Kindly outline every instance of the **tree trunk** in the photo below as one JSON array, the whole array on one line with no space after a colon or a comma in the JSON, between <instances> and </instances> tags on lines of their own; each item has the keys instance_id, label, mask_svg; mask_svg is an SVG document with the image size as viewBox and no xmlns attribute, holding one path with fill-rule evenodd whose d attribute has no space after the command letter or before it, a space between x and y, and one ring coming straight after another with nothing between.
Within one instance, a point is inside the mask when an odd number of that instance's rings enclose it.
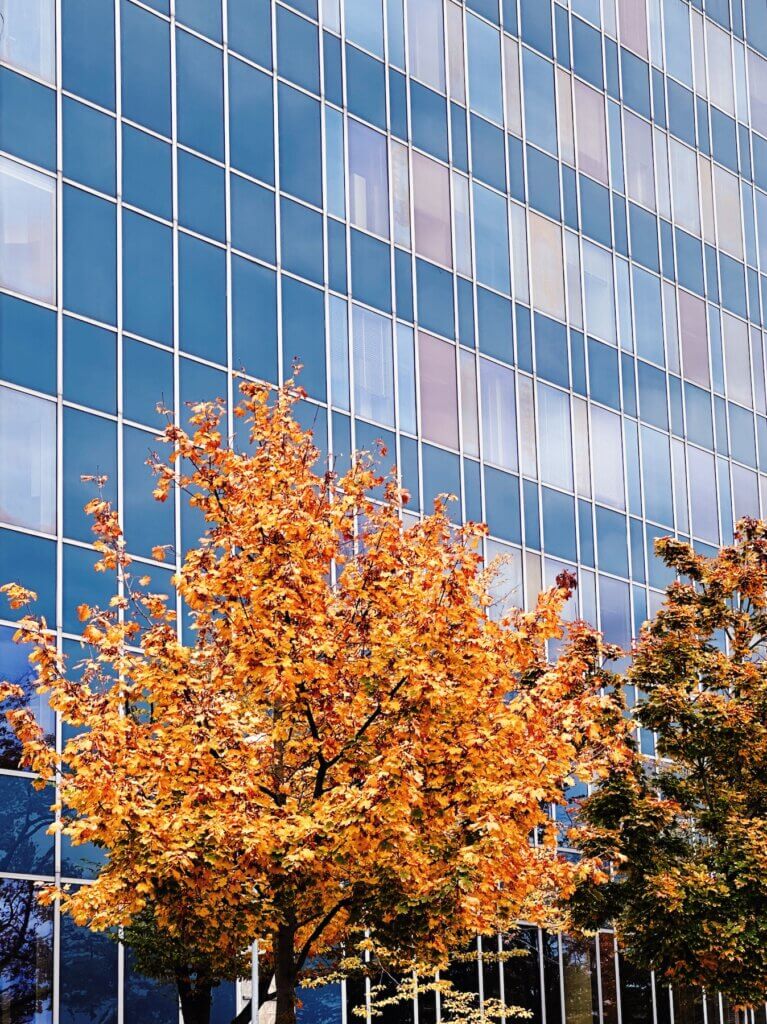
<instances>
[{"instance_id":1,"label":"tree trunk","mask_svg":"<svg viewBox=\"0 0 767 1024\"><path fill-rule=\"evenodd\" d=\"M281 925L278 930L275 943L275 965L276 1011L275 1024L295 1024L296 1018L296 979L297 975L295 965L295 929L286 925Z\"/></svg>"},{"instance_id":2,"label":"tree trunk","mask_svg":"<svg viewBox=\"0 0 767 1024\"><path fill-rule=\"evenodd\" d=\"M177 987L180 999L184 1024L210 1024L212 997L212 986L210 982L199 982L193 981L186 975L177 974Z\"/></svg>"}]
</instances>

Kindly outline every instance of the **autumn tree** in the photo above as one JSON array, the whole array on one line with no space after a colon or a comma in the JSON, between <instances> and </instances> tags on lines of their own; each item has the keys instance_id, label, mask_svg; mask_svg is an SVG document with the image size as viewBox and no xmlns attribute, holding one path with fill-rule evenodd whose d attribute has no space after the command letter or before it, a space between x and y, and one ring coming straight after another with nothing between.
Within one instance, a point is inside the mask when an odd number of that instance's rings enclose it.
<instances>
[{"instance_id":1,"label":"autumn tree","mask_svg":"<svg viewBox=\"0 0 767 1024\"><path fill-rule=\"evenodd\" d=\"M362 457L340 478L318 465L318 449L292 416L298 390L245 384L238 414L250 424L249 451L236 450L222 431L223 407L210 403L193 408L191 432L170 424L162 435L168 457L155 459L160 502L177 489L205 519L206 533L178 564L172 597L149 592L127 553L117 514L101 497L90 502L101 571L116 571L120 588L107 609L82 607L84 661L73 673L44 623L28 616L19 623L18 640L31 645L40 688L72 733L59 759L27 711L11 711L26 766L58 784L63 831L74 845L93 842L107 853L95 883L57 894L66 913L94 930L126 928L128 936L159 936L169 953L187 1024L207 1022L212 984L243 967L243 954L256 937L264 950L263 987L275 989L277 1024L294 1024L297 986L318 957L330 964L365 940L400 966L434 968L478 933L509 928L520 915L535 921L554 897L571 889L579 868L557 857L548 809L571 780L603 776L625 757L619 701L603 692L602 658L612 653L581 623L569 628L556 662L547 661L547 641L563 636L561 613L574 581L565 575L529 612L510 610L497 622L488 617L490 579L477 549L484 527L452 527L441 502L427 518L406 527L401 514L407 496ZM192 629L177 630L176 597L187 611ZM22 607L30 595L14 584L7 589L13 605Z\"/></svg>"},{"instance_id":2,"label":"autumn tree","mask_svg":"<svg viewBox=\"0 0 767 1024\"><path fill-rule=\"evenodd\" d=\"M581 809L581 842L586 851L612 865L613 879L606 887L583 884L570 908L581 926L614 921L625 954L637 964L660 972L667 980L719 990L736 1006L763 1004L767 995L767 666L764 659L767 636L767 524L746 519L739 524L734 544L710 558L695 553L690 546L667 538L657 544L658 552L679 577L668 589L663 607L641 633L627 679L644 695L634 713L640 727L656 732L658 761L647 764L638 756L604 783Z\"/></svg>"}]
</instances>

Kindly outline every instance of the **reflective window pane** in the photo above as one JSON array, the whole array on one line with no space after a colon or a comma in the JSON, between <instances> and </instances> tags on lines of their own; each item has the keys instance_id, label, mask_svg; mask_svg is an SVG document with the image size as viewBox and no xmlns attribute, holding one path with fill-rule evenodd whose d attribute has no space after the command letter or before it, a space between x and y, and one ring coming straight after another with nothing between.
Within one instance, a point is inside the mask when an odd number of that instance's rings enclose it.
<instances>
[{"instance_id":1,"label":"reflective window pane","mask_svg":"<svg viewBox=\"0 0 767 1024\"><path fill-rule=\"evenodd\" d=\"M53 909L40 906L37 888L32 881L5 879L0 882L0 1019L17 1024L49 1024L52 1020L53 969Z\"/></svg>"},{"instance_id":2,"label":"reflective window pane","mask_svg":"<svg viewBox=\"0 0 767 1024\"><path fill-rule=\"evenodd\" d=\"M349 154L349 181L351 218L353 225L388 238L389 232L389 205L386 137L378 132L350 119L348 136Z\"/></svg>"},{"instance_id":3,"label":"reflective window pane","mask_svg":"<svg viewBox=\"0 0 767 1024\"><path fill-rule=\"evenodd\" d=\"M419 367L422 434L426 439L453 448L458 448L458 426L456 360L456 346L425 333L419 332Z\"/></svg>"},{"instance_id":4,"label":"reflective window pane","mask_svg":"<svg viewBox=\"0 0 767 1024\"><path fill-rule=\"evenodd\" d=\"M513 371L501 365L485 359L480 359L480 384L481 394L483 455L485 460L506 469L516 470L518 465L516 430L516 406Z\"/></svg>"},{"instance_id":5,"label":"reflective window pane","mask_svg":"<svg viewBox=\"0 0 767 1024\"><path fill-rule=\"evenodd\" d=\"M56 295L55 270L56 263L55 232L55 180L39 172L32 170L0 156L0 286L33 298L53 303Z\"/></svg>"},{"instance_id":6,"label":"reflective window pane","mask_svg":"<svg viewBox=\"0 0 767 1024\"><path fill-rule=\"evenodd\" d=\"M387 318L355 305L353 311L354 374L355 409L356 415L394 426L394 396L392 330L391 321Z\"/></svg>"},{"instance_id":7,"label":"reflective window pane","mask_svg":"<svg viewBox=\"0 0 767 1024\"><path fill-rule=\"evenodd\" d=\"M56 516L55 495L56 473L56 404L4 387L0 387L0 519L7 523L50 533L55 531Z\"/></svg>"},{"instance_id":8,"label":"reflective window pane","mask_svg":"<svg viewBox=\"0 0 767 1024\"><path fill-rule=\"evenodd\" d=\"M415 247L418 254L426 258L448 266L452 266L451 242L449 173L446 167L418 153L413 153L413 179L415 234Z\"/></svg>"},{"instance_id":9,"label":"reflective window pane","mask_svg":"<svg viewBox=\"0 0 767 1024\"><path fill-rule=\"evenodd\" d=\"M55 77L55 0L4 0L0 7L0 60L52 83Z\"/></svg>"}]
</instances>

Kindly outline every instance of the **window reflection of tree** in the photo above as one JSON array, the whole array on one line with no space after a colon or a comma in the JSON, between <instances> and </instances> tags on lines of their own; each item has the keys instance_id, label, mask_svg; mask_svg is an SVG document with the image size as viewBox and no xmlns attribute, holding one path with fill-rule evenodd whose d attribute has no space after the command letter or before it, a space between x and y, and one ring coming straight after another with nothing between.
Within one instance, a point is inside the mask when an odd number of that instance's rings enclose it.
<instances>
[{"instance_id":1,"label":"window reflection of tree","mask_svg":"<svg viewBox=\"0 0 767 1024\"><path fill-rule=\"evenodd\" d=\"M519 951L522 955L515 955L503 960L502 965L504 984L504 1000L507 1006L516 1006L531 1012L530 1024L541 1024L542 1018L541 993L541 985L538 948L538 929L530 926L521 926L517 932L503 937L502 948L504 952Z\"/></svg>"},{"instance_id":2,"label":"window reflection of tree","mask_svg":"<svg viewBox=\"0 0 767 1024\"><path fill-rule=\"evenodd\" d=\"M60 1024L117 1024L117 943L108 935L91 932L74 924L68 915L61 916L60 1005Z\"/></svg>"},{"instance_id":3,"label":"window reflection of tree","mask_svg":"<svg viewBox=\"0 0 767 1024\"><path fill-rule=\"evenodd\" d=\"M565 1015L567 1024L599 1024L600 1017L599 1010L598 980L596 962L596 948L594 940L577 940L562 936L562 960L564 980L565 1006Z\"/></svg>"},{"instance_id":4,"label":"window reflection of tree","mask_svg":"<svg viewBox=\"0 0 767 1024\"><path fill-rule=\"evenodd\" d=\"M162 984L137 973L133 963L133 955L131 949L125 949L124 1018L126 1022L141 1022L141 1024L178 1024L178 1000L175 985L169 984Z\"/></svg>"},{"instance_id":5,"label":"window reflection of tree","mask_svg":"<svg viewBox=\"0 0 767 1024\"><path fill-rule=\"evenodd\" d=\"M55 731L55 718L47 703L46 699L35 692L36 673L28 661L29 648L25 645L15 645L12 639L14 630L8 627L0 627L0 679L23 688L24 697L5 701L4 711L15 710L28 705L43 729L49 742L53 740ZM4 713L0 717L0 768L14 770L18 769L21 747Z\"/></svg>"},{"instance_id":6,"label":"window reflection of tree","mask_svg":"<svg viewBox=\"0 0 767 1024\"><path fill-rule=\"evenodd\" d=\"M702 990L685 986L676 986L673 990L673 998L674 1020L675 1024L704 1024L703 994Z\"/></svg>"},{"instance_id":7,"label":"window reflection of tree","mask_svg":"<svg viewBox=\"0 0 767 1024\"><path fill-rule=\"evenodd\" d=\"M598 937L599 941L600 974L602 997L603 1024L618 1024L619 1018L616 968L615 959L615 941L613 933L601 932Z\"/></svg>"},{"instance_id":8,"label":"window reflection of tree","mask_svg":"<svg viewBox=\"0 0 767 1024\"><path fill-rule=\"evenodd\" d=\"M53 837L45 834L53 819L49 808L54 800L53 790L47 788L41 791L35 790L31 780L20 776L0 775L0 872L7 873L52 875L54 867L53 854Z\"/></svg>"},{"instance_id":9,"label":"window reflection of tree","mask_svg":"<svg viewBox=\"0 0 767 1024\"><path fill-rule=\"evenodd\" d=\"M622 1020L623 1024L653 1024L652 997L652 979L649 972L637 969L621 955L619 962L620 985ZM677 1024L681 1022L675 1018Z\"/></svg>"},{"instance_id":10,"label":"window reflection of tree","mask_svg":"<svg viewBox=\"0 0 767 1024\"><path fill-rule=\"evenodd\" d=\"M53 975L52 948L52 909L42 907L38 902L35 884L29 881L7 879L0 881L0 1024L50 1024Z\"/></svg>"},{"instance_id":11,"label":"window reflection of tree","mask_svg":"<svg viewBox=\"0 0 767 1024\"><path fill-rule=\"evenodd\" d=\"M542 936L543 942L543 953L545 1012L546 1024L562 1024L562 1008L560 982L559 939L557 934L544 932Z\"/></svg>"}]
</instances>

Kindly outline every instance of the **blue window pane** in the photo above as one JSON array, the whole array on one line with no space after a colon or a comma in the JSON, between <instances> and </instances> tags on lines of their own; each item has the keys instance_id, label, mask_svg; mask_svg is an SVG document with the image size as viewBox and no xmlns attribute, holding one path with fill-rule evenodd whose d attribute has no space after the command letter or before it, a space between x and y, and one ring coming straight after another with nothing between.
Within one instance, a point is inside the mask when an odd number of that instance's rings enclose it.
<instances>
[{"instance_id":1,"label":"blue window pane","mask_svg":"<svg viewBox=\"0 0 767 1024\"><path fill-rule=\"evenodd\" d=\"M405 38L403 0L386 0L386 15L388 46L388 56L389 62L401 68L405 67Z\"/></svg>"},{"instance_id":2,"label":"blue window pane","mask_svg":"<svg viewBox=\"0 0 767 1024\"><path fill-rule=\"evenodd\" d=\"M300 12L308 15L316 20L318 16L318 5L317 0L288 0L290 6L294 8Z\"/></svg>"},{"instance_id":3,"label":"blue window pane","mask_svg":"<svg viewBox=\"0 0 767 1024\"><path fill-rule=\"evenodd\" d=\"M328 239L327 243L328 251L328 284L331 289L346 294L347 288L346 230L344 224L329 218L327 223ZM406 301L404 295L402 299L401 316L405 319L413 320L412 311L412 291L411 289L410 306L405 305ZM400 300L398 293L398 308ZM407 309L411 310L408 316ZM399 278L397 286L399 289Z\"/></svg>"},{"instance_id":4,"label":"blue window pane","mask_svg":"<svg viewBox=\"0 0 767 1024\"><path fill-rule=\"evenodd\" d=\"M576 550L576 534L574 501L571 496L543 487L542 492L542 500L544 543L546 551L555 556L570 561L575 561L577 557Z\"/></svg>"},{"instance_id":5,"label":"blue window pane","mask_svg":"<svg viewBox=\"0 0 767 1024\"><path fill-rule=\"evenodd\" d=\"M170 228L146 217L124 209L123 218L123 313L125 330L162 342L171 343L173 334L173 234Z\"/></svg>"},{"instance_id":6,"label":"blue window pane","mask_svg":"<svg viewBox=\"0 0 767 1024\"><path fill-rule=\"evenodd\" d=\"M682 286L699 295L704 296L703 254L700 241L677 228L675 233L677 264L679 282Z\"/></svg>"},{"instance_id":7,"label":"blue window pane","mask_svg":"<svg viewBox=\"0 0 767 1024\"><path fill-rule=\"evenodd\" d=\"M629 203L629 217L632 257L650 270L659 271L658 243L656 218L648 212L632 203Z\"/></svg>"},{"instance_id":8,"label":"blue window pane","mask_svg":"<svg viewBox=\"0 0 767 1024\"><path fill-rule=\"evenodd\" d=\"M274 183L274 155L273 90L271 77L231 57L229 63L229 103L230 155L232 166L268 183Z\"/></svg>"},{"instance_id":9,"label":"blue window pane","mask_svg":"<svg viewBox=\"0 0 767 1024\"><path fill-rule=\"evenodd\" d=\"M505 146L504 135L501 129L495 127L480 117L472 114L471 118L472 130L472 168L474 176L501 191L506 191Z\"/></svg>"},{"instance_id":10,"label":"blue window pane","mask_svg":"<svg viewBox=\"0 0 767 1024\"><path fill-rule=\"evenodd\" d=\"M101 1024L117 1024L117 944L109 936L76 926L69 915L61 915L60 1013L62 1022L69 1024L92 1024L97 1021Z\"/></svg>"},{"instance_id":11,"label":"blue window pane","mask_svg":"<svg viewBox=\"0 0 767 1024\"><path fill-rule=\"evenodd\" d=\"M29 607L33 614L43 616L51 626L56 622L55 582L56 578L56 542L0 528L0 579L9 582L17 582L36 593L39 598ZM11 610L6 604L2 611L3 617L12 621L22 618L29 609Z\"/></svg>"},{"instance_id":12,"label":"blue window pane","mask_svg":"<svg viewBox=\"0 0 767 1024\"><path fill-rule=\"evenodd\" d=\"M611 245L610 201L608 190L590 178L579 174L579 181L581 200L582 225L584 233L589 237L607 246Z\"/></svg>"},{"instance_id":13,"label":"blue window pane","mask_svg":"<svg viewBox=\"0 0 767 1024\"><path fill-rule=\"evenodd\" d=\"M345 16L345 31L348 39L383 58L383 13L381 0L344 0Z\"/></svg>"},{"instance_id":14,"label":"blue window pane","mask_svg":"<svg viewBox=\"0 0 767 1024\"><path fill-rule=\"evenodd\" d=\"M645 62L629 51L621 48L621 63L623 83L623 94L624 102L630 107L641 114L649 118L651 116L650 103L649 69Z\"/></svg>"},{"instance_id":15,"label":"blue window pane","mask_svg":"<svg viewBox=\"0 0 767 1024\"><path fill-rule=\"evenodd\" d=\"M179 234L180 345L183 350L222 364L226 363L226 256L225 251L185 234Z\"/></svg>"},{"instance_id":16,"label":"blue window pane","mask_svg":"<svg viewBox=\"0 0 767 1024\"><path fill-rule=\"evenodd\" d=\"M399 250L395 250L395 277L396 307L398 318L413 321L414 317L412 271L412 263L410 254Z\"/></svg>"},{"instance_id":17,"label":"blue window pane","mask_svg":"<svg viewBox=\"0 0 767 1024\"><path fill-rule=\"evenodd\" d=\"M64 186L63 230L64 266L64 304L67 309L112 324L116 323L116 209L113 204L70 186Z\"/></svg>"},{"instance_id":18,"label":"blue window pane","mask_svg":"<svg viewBox=\"0 0 767 1024\"><path fill-rule=\"evenodd\" d=\"M347 96L347 104L350 112L384 129L386 129L385 67L383 63L352 46L346 45Z\"/></svg>"},{"instance_id":19,"label":"blue window pane","mask_svg":"<svg viewBox=\"0 0 767 1024\"><path fill-rule=\"evenodd\" d=\"M16 384L52 394L56 393L56 316L54 312L5 294L0 294L0 378Z\"/></svg>"},{"instance_id":20,"label":"blue window pane","mask_svg":"<svg viewBox=\"0 0 767 1024\"><path fill-rule=\"evenodd\" d=\"M232 257L232 290L233 368L277 384L278 375L277 360L277 318L276 273L237 256Z\"/></svg>"},{"instance_id":21,"label":"blue window pane","mask_svg":"<svg viewBox=\"0 0 767 1024\"><path fill-rule=\"evenodd\" d=\"M667 79L668 93L668 106L669 128L672 133L692 146L695 146L695 132L694 101L693 94L675 81ZM673 0L675 4L680 0Z\"/></svg>"},{"instance_id":22,"label":"blue window pane","mask_svg":"<svg viewBox=\"0 0 767 1024\"><path fill-rule=\"evenodd\" d=\"M275 198L273 192L233 173L230 178L232 238L232 246L267 262L276 263L275 235Z\"/></svg>"},{"instance_id":23,"label":"blue window pane","mask_svg":"<svg viewBox=\"0 0 767 1024\"><path fill-rule=\"evenodd\" d=\"M469 95L471 109L498 123L503 125L503 102L501 78L500 33L485 22L469 14L466 18L466 26L469 78Z\"/></svg>"},{"instance_id":24,"label":"blue window pane","mask_svg":"<svg viewBox=\"0 0 767 1024\"><path fill-rule=\"evenodd\" d=\"M645 512L648 518L668 526L673 526L672 484L671 479L669 440L668 436L657 431L643 426L641 430L643 475L645 498Z\"/></svg>"},{"instance_id":25,"label":"blue window pane","mask_svg":"<svg viewBox=\"0 0 767 1024\"><path fill-rule=\"evenodd\" d=\"M521 25L522 37L525 42L544 53L552 55L552 20L550 0L521 0Z\"/></svg>"},{"instance_id":26,"label":"blue window pane","mask_svg":"<svg viewBox=\"0 0 767 1024\"><path fill-rule=\"evenodd\" d=\"M404 74L390 68L388 73L389 87L390 125L391 131L393 135L407 142L409 138L408 127L407 102L407 80Z\"/></svg>"},{"instance_id":27,"label":"blue window pane","mask_svg":"<svg viewBox=\"0 0 767 1024\"><path fill-rule=\"evenodd\" d=\"M711 406L711 396L708 392L689 383L685 383L684 389L686 412L686 426L688 439L708 449L713 449L713 424Z\"/></svg>"},{"instance_id":28,"label":"blue window pane","mask_svg":"<svg viewBox=\"0 0 767 1024\"><path fill-rule=\"evenodd\" d=\"M447 108L445 99L437 93L411 79L410 88L413 143L420 148L445 161L448 159L447 117Z\"/></svg>"},{"instance_id":29,"label":"blue window pane","mask_svg":"<svg viewBox=\"0 0 767 1024\"><path fill-rule=\"evenodd\" d=\"M63 333L64 357L64 396L66 400L112 414L117 413L117 358L116 335L112 332L70 317L65 317Z\"/></svg>"},{"instance_id":30,"label":"blue window pane","mask_svg":"<svg viewBox=\"0 0 767 1024\"><path fill-rule=\"evenodd\" d=\"M250 59L264 67L271 68L272 61L271 42L271 7L270 0L228 0L227 10L228 14L228 34L230 47Z\"/></svg>"},{"instance_id":31,"label":"blue window pane","mask_svg":"<svg viewBox=\"0 0 767 1024\"><path fill-rule=\"evenodd\" d=\"M599 569L622 576L628 576L628 555L625 516L605 508L597 507L596 512L596 519Z\"/></svg>"},{"instance_id":32,"label":"blue window pane","mask_svg":"<svg viewBox=\"0 0 767 1024\"><path fill-rule=\"evenodd\" d=\"M155 501L152 492L157 483L154 474L147 461L158 448L154 434L133 427L125 426L123 432L124 463L123 504L122 508L126 541L129 551L140 556L151 557L152 546L159 544L174 544L174 493L164 502Z\"/></svg>"},{"instance_id":33,"label":"blue window pane","mask_svg":"<svg viewBox=\"0 0 767 1024\"><path fill-rule=\"evenodd\" d=\"M318 102L288 86L279 85L279 123L281 186L284 190L319 207L322 202L322 172L320 126L320 107Z\"/></svg>"},{"instance_id":34,"label":"blue window pane","mask_svg":"<svg viewBox=\"0 0 767 1024\"><path fill-rule=\"evenodd\" d=\"M292 366L296 361L303 366L299 380L310 396L326 401L325 331L324 320L324 299L321 291L283 276L282 281L283 357L284 373L286 377L292 374Z\"/></svg>"},{"instance_id":35,"label":"blue window pane","mask_svg":"<svg viewBox=\"0 0 767 1024\"><path fill-rule=\"evenodd\" d=\"M52 824L53 818L50 807L54 800L53 789L45 789L39 792L33 788L31 779L0 775L0 863L5 871L16 873L53 875L53 837L45 835L46 829Z\"/></svg>"},{"instance_id":36,"label":"blue window pane","mask_svg":"<svg viewBox=\"0 0 767 1024\"><path fill-rule=\"evenodd\" d=\"M328 32L323 32L323 41L324 90L326 100L339 106L343 106L342 45L340 39Z\"/></svg>"},{"instance_id":37,"label":"blue window pane","mask_svg":"<svg viewBox=\"0 0 767 1024\"><path fill-rule=\"evenodd\" d=\"M690 15L689 6L682 0L665 0L663 7L666 48L666 65L669 72L681 81L692 86L692 65L690 27Z\"/></svg>"},{"instance_id":38,"label":"blue window pane","mask_svg":"<svg viewBox=\"0 0 767 1024\"><path fill-rule=\"evenodd\" d=\"M92 607L107 608L111 597L115 594L117 587L114 573L98 573L93 569L98 557L94 549L65 544L63 554L63 629L79 635L82 629L77 610L78 605L85 603Z\"/></svg>"},{"instance_id":39,"label":"blue window pane","mask_svg":"<svg viewBox=\"0 0 767 1024\"><path fill-rule=\"evenodd\" d=\"M210 401L225 400L227 391L227 382L225 373L191 359L181 358L179 362L180 386L180 399L183 417L187 422L190 414L189 404Z\"/></svg>"},{"instance_id":40,"label":"blue window pane","mask_svg":"<svg viewBox=\"0 0 767 1024\"><path fill-rule=\"evenodd\" d=\"M529 183L529 201L534 208L557 220L560 219L559 180L559 165L555 160L532 147L527 147L527 175Z\"/></svg>"},{"instance_id":41,"label":"blue window pane","mask_svg":"<svg viewBox=\"0 0 767 1024\"><path fill-rule=\"evenodd\" d=\"M555 101L553 67L549 62L531 51L523 50L524 103L528 140L555 155L557 151L556 105Z\"/></svg>"},{"instance_id":42,"label":"blue window pane","mask_svg":"<svg viewBox=\"0 0 767 1024\"><path fill-rule=\"evenodd\" d=\"M38 888L33 881L6 878L0 882L0 917L5 923L3 942L6 952L0 965L0 987L9 1019L24 1024L52 1024L53 969L53 908L40 906Z\"/></svg>"},{"instance_id":43,"label":"blue window pane","mask_svg":"<svg viewBox=\"0 0 767 1024\"><path fill-rule=\"evenodd\" d=\"M122 158L123 180L123 201L169 220L172 216L172 162L170 145L127 124L123 124L123 145Z\"/></svg>"},{"instance_id":44,"label":"blue window pane","mask_svg":"<svg viewBox=\"0 0 767 1024\"><path fill-rule=\"evenodd\" d=\"M179 221L182 226L220 241L224 241L226 232L225 213L225 171L218 166L179 149L178 156L178 185Z\"/></svg>"},{"instance_id":45,"label":"blue window pane","mask_svg":"<svg viewBox=\"0 0 767 1024\"><path fill-rule=\"evenodd\" d=\"M568 354L567 332L565 326L549 318L536 313L535 318L535 336L536 370L537 374L547 380L565 387L569 387Z\"/></svg>"},{"instance_id":46,"label":"blue window pane","mask_svg":"<svg viewBox=\"0 0 767 1024\"><path fill-rule=\"evenodd\" d=\"M730 426L730 434L732 450L732 457L756 469L756 448L753 417L750 411L741 408L731 403L728 403Z\"/></svg>"},{"instance_id":47,"label":"blue window pane","mask_svg":"<svg viewBox=\"0 0 767 1024\"><path fill-rule=\"evenodd\" d=\"M223 110L223 72L221 51L209 44L178 29L176 36L178 129L178 141L222 161L224 154Z\"/></svg>"},{"instance_id":48,"label":"blue window pane","mask_svg":"<svg viewBox=\"0 0 767 1024\"><path fill-rule=\"evenodd\" d=\"M114 119L85 105L64 96L63 103L63 147L64 175L95 189L111 195L115 195L116 179L116 147Z\"/></svg>"},{"instance_id":49,"label":"blue window pane","mask_svg":"<svg viewBox=\"0 0 767 1024\"><path fill-rule=\"evenodd\" d=\"M636 351L639 356L660 364L664 364L664 346L660 280L654 276L636 267L632 267L634 301L636 344Z\"/></svg>"},{"instance_id":50,"label":"blue window pane","mask_svg":"<svg viewBox=\"0 0 767 1024\"><path fill-rule=\"evenodd\" d=\"M284 197L281 201L281 254L283 267L291 272L322 284L324 280L323 247L323 228L322 215Z\"/></svg>"},{"instance_id":51,"label":"blue window pane","mask_svg":"<svg viewBox=\"0 0 767 1024\"><path fill-rule=\"evenodd\" d=\"M5 68L0 68L0 148L30 162L38 164L49 169L55 169L56 131L55 93L49 88Z\"/></svg>"},{"instance_id":52,"label":"blue window pane","mask_svg":"<svg viewBox=\"0 0 767 1024\"><path fill-rule=\"evenodd\" d=\"M458 278L458 329L459 339L463 345L474 347L475 343L473 290L470 282L462 278Z\"/></svg>"},{"instance_id":53,"label":"blue window pane","mask_svg":"<svg viewBox=\"0 0 767 1024\"><path fill-rule=\"evenodd\" d=\"M157 412L157 406L161 405L172 410L174 403L173 374L173 358L170 352L126 337L123 342L123 413L126 419L157 426L163 419L162 414Z\"/></svg>"},{"instance_id":54,"label":"blue window pane","mask_svg":"<svg viewBox=\"0 0 767 1024\"><path fill-rule=\"evenodd\" d=\"M554 23L555 47L555 53L557 62L563 67L569 70L571 65L570 58L570 32L568 15L567 10L555 4L555 19Z\"/></svg>"},{"instance_id":55,"label":"blue window pane","mask_svg":"<svg viewBox=\"0 0 767 1024\"><path fill-rule=\"evenodd\" d=\"M474 207L477 280L508 295L510 291L510 271L507 211L505 198L477 184L474 184Z\"/></svg>"},{"instance_id":56,"label":"blue window pane","mask_svg":"<svg viewBox=\"0 0 767 1024\"><path fill-rule=\"evenodd\" d=\"M176 17L180 22L213 39L220 42L222 37L221 0L176 0Z\"/></svg>"},{"instance_id":57,"label":"blue window pane","mask_svg":"<svg viewBox=\"0 0 767 1024\"><path fill-rule=\"evenodd\" d=\"M315 93L319 93L320 82L319 67L318 31L317 26L282 7L277 7L277 72L283 77Z\"/></svg>"},{"instance_id":58,"label":"blue window pane","mask_svg":"<svg viewBox=\"0 0 767 1024\"><path fill-rule=\"evenodd\" d=\"M168 23L123 0L121 7L121 39L122 111L126 118L145 125L163 135L171 136L170 37Z\"/></svg>"},{"instance_id":59,"label":"blue window pane","mask_svg":"<svg viewBox=\"0 0 767 1024\"><path fill-rule=\"evenodd\" d=\"M63 88L114 111L115 101L114 5L98 0L63 0L62 13Z\"/></svg>"},{"instance_id":60,"label":"blue window pane","mask_svg":"<svg viewBox=\"0 0 767 1024\"><path fill-rule=\"evenodd\" d=\"M420 325L431 331L453 339L455 334L452 277L450 273L420 259L416 263L418 318Z\"/></svg>"},{"instance_id":61,"label":"blue window pane","mask_svg":"<svg viewBox=\"0 0 767 1024\"><path fill-rule=\"evenodd\" d=\"M477 288L479 350L511 365L514 361L512 311L510 301L483 288Z\"/></svg>"},{"instance_id":62,"label":"blue window pane","mask_svg":"<svg viewBox=\"0 0 767 1024\"><path fill-rule=\"evenodd\" d=\"M593 399L616 409L620 409L620 397L618 377L618 355L616 350L610 346L589 338L588 345L590 394Z\"/></svg>"},{"instance_id":63,"label":"blue window pane","mask_svg":"<svg viewBox=\"0 0 767 1024\"><path fill-rule=\"evenodd\" d=\"M595 556L593 532L593 522L592 507L590 503L579 499L577 504L579 545L580 549L580 559L582 563L591 567L595 566Z\"/></svg>"},{"instance_id":64,"label":"blue window pane","mask_svg":"<svg viewBox=\"0 0 767 1024\"><path fill-rule=\"evenodd\" d=\"M351 236L352 293L354 298L387 312L391 312L391 289L390 248L387 244L353 229Z\"/></svg>"},{"instance_id":65,"label":"blue window pane","mask_svg":"<svg viewBox=\"0 0 767 1024\"><path fill-rule=\"evenodd\" d=\"M460 169L468 173L469 168L468 157L468 133L465 108L454 103L450 103L451 140L452 156L453 163Z\"/></svg>"},{"instance_id":66,"label":"blue window pane","mask_svg":"<svg viewBox=\"0 0 767 1024\"><path fill-rule=\"evenodd\" d=\"M132 950L128 947L125 951L126 961L124 999L125 1016L127 1020L140 1021L144 1024L177 1024L178 1016L178 999L176 985L169 983L161 983L141 975L136 969Z\"/></svg>"},{"instance_id":67,"label":"blue window pane","mask_svg":"<svg viewBox=\"0 0 767 1024\"><path fill-rule=\"evenodd\" d=\"M725 254L720 253L720 269L722 293L722 303L728 310L745 318L747 314L745 280L745 271L743 265Z\"/></svg>"},{"instance_id":68,"label":"blue window pane","mask_svg":"<svg viewBox=\"0 0 767 1024\"><path fill-rule=\"evenodd\" d=\"M435 500L441 494L453 495L459 500L448 504L447 512L452 521L460 521L460 462L458 456L424 443L422 447L423 477L423 508L432 512Z\"/></svg>"},{"instance_id":69,"label":"blue window pane","mask_svg":"<svg viewBox=\"0 0 767 1024\"><path fill-rule=\"evenodd\" d=\"M603 74L601 36L599 32L577 18L572 18L573 65L576 73L599 89L603 88Z\"/></svg>"},{"instance_id":70,"label":"blue window pane","mask_svg":"<svg viewBox=\"0 0 767 1024\"><path fill-rule=\"evenodd\" d=\"M114 422L76 409L64 408L63 445L64 533L71 538L88 542L93 540L92 519L83 512L84 507L96 494L95 483L81 480L83 476L104 476L108 478L103 490L104 496L111 501L116 500L117 486L117 451L116 426Z\"/></svg>"}]
</instances>

